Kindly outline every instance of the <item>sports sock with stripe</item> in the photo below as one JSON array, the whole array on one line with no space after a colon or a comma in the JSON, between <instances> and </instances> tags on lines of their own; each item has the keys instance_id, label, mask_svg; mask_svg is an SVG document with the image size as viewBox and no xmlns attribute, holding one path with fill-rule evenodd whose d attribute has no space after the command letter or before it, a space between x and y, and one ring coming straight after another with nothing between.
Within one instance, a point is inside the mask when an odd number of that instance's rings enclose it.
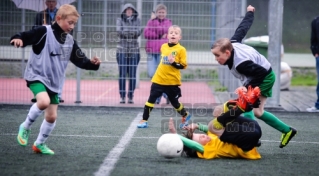
<instances>
[{"instance_id":1,"label":"sports sock with stripe","mask_svg":"<svg viewBox=\"0 0 319 176\"><path fill-rule=\"evenodd\" d=\"M149 119L150 113L152 110L154 106L154 104L147 102L146 101L144 108L143 116L143 120L147 121Z\"/></svg>"},{"instance_id":2,"label":"sports sock with stripe","mask_svg":"<svg viewBox=\"0 0 319 176\"><path fill-rule=\"evenodd\" d=\"M34 103L31 107L25 121L24 120L24 124L23 124L25 129L30 129L32 124L33 124L33 121L34 123L36 119L42 114L43 110L40 110L37 105L37 103Z\"/></svg>"}]
</instances>

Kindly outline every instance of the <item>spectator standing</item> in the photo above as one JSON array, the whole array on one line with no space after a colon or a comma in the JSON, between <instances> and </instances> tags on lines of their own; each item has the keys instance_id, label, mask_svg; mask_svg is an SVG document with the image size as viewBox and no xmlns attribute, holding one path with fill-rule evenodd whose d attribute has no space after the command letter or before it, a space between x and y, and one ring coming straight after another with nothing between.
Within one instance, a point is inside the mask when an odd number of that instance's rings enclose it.
<instances>
[{"instance_id":1,"label":"spectator standing","mask_svg":"<svg viewBox=\"0 0 319 176\"><path fill-rule=\"evenodd\" d=\"M137 67L139 63L140 59L140 52L139 47L138 38L141 34L142 30L141 29L140 20L138 17L138 13L133 5L128 3L123 6L121 13L121 17L117 18L116 25L116 31L119 38L117 48L116 58L117 60L119 71L119 83L120 103L123 104L125 103L126 91L126 76L129 75L129 86L127 95L129 104L133 104L134 91L136 86L136 75Z\"/></svg>"},{"instance_id":2,"label":"spectator standing","mask_svg":"<svg viewBox=\"0 0 319 176\"><path fill-rule=\"evenodd\" d=\"M310 108L307 108L307 111L310 112L319 112L319 16L314 19L313 20L311 24L311 49L312 53L316 60L317 82L318 81L316 89L317 97L317 99L314 106Z\"/></svg>"}]
</instances>

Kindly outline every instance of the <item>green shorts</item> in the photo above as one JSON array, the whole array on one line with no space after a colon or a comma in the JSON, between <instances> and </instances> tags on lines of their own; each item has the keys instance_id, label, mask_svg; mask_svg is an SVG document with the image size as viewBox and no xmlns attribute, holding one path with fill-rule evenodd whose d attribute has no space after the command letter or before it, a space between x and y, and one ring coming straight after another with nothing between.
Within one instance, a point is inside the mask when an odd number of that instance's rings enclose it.
<instances>
[{"instance_id":1,"label":"green shorts","mask_svg":"<svg viewBox=\"0 0 319 176\"><path fill-rule=\"evenodd\" d=\"M57 93L53 93L47 90L44 84L39 82L34 82L36 83L31 83L29 86L30 89L33 93L35 97L38 93L43 92L47 92L50 98L50 104L59 104L59 100L58 95Z\"/></svg>"},{"instance_id":2,"label":"green shorts","mask_svg":"<svg viewBox=\"0 0 319 176\"><path fill-rule=\"evenodd\" d=\"M265 97L271 97L272 95L272 88L275 82L276 76L274 72L272 70L265 78L262 83L259 87L261 91L261 95Z\"/></svg>"}]
</instances>

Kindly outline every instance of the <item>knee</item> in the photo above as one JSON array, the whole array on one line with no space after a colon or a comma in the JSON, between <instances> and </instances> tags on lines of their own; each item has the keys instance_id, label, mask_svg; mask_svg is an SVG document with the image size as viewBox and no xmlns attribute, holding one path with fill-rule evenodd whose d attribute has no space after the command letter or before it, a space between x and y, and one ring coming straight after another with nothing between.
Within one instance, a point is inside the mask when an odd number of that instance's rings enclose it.
<instances>
[{"instance_id":1,"label":"knee","mask_svg":"<svg viewBox=\"0 0 319 176\"><path fill-rule=\"evenodd\" d=\"M46 98L38 98L37 101L37 105L40 110L43 110L47 108L50 104L50 98L48 97Z\"/></svg>"},{"instance_id":2,"label":"knee","mask_svg":"<svg viewBox=\"0 0 319 176\"><path fill-rule=\"evenodd\" d=\"M57 117L57 109L50 107L52 108L47 109L45 112L45 117L46 121L50 123L54 123L56 121Z\"/></svg>"},{"instance_id":3,"label":"knee","mask_svg":"<svg viewBox=\"0 0 319 176\"><path fill-rule=\"evenodd\" d=\"M47 122L52 123L54 123L55 122L57 117L57 113L49 113L47 114L46 114L45 118Z\"/></svg>"}]
</instances>

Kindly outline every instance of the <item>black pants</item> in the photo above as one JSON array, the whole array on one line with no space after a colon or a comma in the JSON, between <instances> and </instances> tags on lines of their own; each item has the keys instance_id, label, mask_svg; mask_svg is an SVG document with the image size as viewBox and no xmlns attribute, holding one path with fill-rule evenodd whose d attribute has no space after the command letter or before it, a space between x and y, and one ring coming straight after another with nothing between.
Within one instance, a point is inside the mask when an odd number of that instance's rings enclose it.
<instances>
[{"instance_id":1,"label":"black pants","mask_svg":"<svg viewBox=\"0 0 319 176\"><path fill-rule=\"evenodd\" d=\"M248 151L253 149L255 147L262 135L262 132L260 127L257 121L243 117L244 116L238 116L235 120L231 122L226 125L224 133L220 136L220 140L224 142L231 143L236 145L244 151Z\"/></svg>"},{"instance_id":2,"label":"black pants","mask_svg":"<svg viewBox=\"0 0 319 176\"><path fill-rule=\"evenodd\" d=\"M179 86L169 86L161 85L154 83L152 83L151 88L150 95L148 99L148 101L145 105L143 115L143 120L148 120L151 110L152 112L153 106L154 105L150 105L155 103L156 99L164 93L166 94L173 107L174 107L181 116L186 116L187 114L186 110L185 109L182 104L178 102L179 97L181 97L181 88L180 90Z\"/></svg>"},{"instance_id":3,"label":"black pants","mask_svg":"<svg viewBox=\"0 0 319 176\"><path fill-rule=\"evenodd\" d=\"M181 88L180 90L179 86L169 86L161 85L154 83L152 83L151 88L150 95L148 99L148 102L154 104L157 98L161 96L164 92L166 94L172 105L175 109L179 108L180 104L178 100L181 96Z\"/></svg>"}]
</instances>

